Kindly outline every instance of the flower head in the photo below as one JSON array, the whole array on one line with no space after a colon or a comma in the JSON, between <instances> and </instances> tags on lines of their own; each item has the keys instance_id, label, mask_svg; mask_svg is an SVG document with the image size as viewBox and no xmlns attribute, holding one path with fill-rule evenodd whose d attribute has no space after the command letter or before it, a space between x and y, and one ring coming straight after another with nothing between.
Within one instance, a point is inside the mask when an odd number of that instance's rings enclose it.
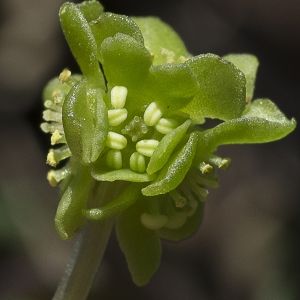
<instances>
[{"instance_id":1,"label":"flower head","mask_svg":"<svg viewBox=\"0 0 300 300\"><path fill-rule=\"evenodd\" d=\"M43 130L52 133L51 143L64 145L50 150L46 162L54 167L68 157L68 162L59 170L52 170L47 174L50 184L55 185L61 181L63 195L57 211L55 221L58 232L63 239L70 239L86 219L98 221L117 215L116 225L119 242L125 254L135 282L140 285L145 285L158 266L160 257L160 238L178 241L188 237L196 231L201 221L203 203L208 193L207 187L217 187L216 169L227 169L231 159L218 157L215 153L219 145L239 143L262 143L282 138L294 129L296 121L287 119L269 99L259 99L251 102L258 63L254 56L245 54L228 56L221 58L212 54L207 54L191 57L177 34L167 25L155 18L133 18L104 12L100 4L92 0L76 5L68 2L60 9L60 19L65 36L82 71L82 75L72 75L69 70L64 70L58 79L51 80L44 92L45 106ZM118 194L99 207L90 207L89 198L96 182L100 183L96 189L103 189L106 182L113 182ZM200 126L207 118L217 118L224 121L212 129L205 129Z\"/></svg>"}]
</instances>

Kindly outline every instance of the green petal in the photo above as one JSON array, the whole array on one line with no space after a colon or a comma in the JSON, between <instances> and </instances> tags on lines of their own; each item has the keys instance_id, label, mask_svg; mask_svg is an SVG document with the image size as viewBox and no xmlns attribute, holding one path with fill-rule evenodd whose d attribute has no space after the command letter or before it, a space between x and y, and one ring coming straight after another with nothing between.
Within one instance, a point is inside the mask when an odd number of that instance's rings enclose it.
<instances>
[{"instance_id":1,"label":"green petal","mask_svg":"<svg viewBox=\"0 0 300 300\"><path fill-rule=\"evenodd\" d=\"M158 230L158 233L161 238L176 242L178 242L191 236L196 233L202 221L203 215L203 203L198 202L198 206L196 211L192 216L188 217L184 225L177 229L170 229L165 227Z\"/></svg>"},{"instance_id":2,"label":"green petal","mask_svg":"<svg viewBox=\"0 0 300 300\"><path fill-rule=\"evenodd\" d=\"M157 65L169 63L177 62L180 56L188 57L189 55L183 42L175 31L167 24L162 21L158 18L154 17L133 17L132 19L136 22L142 32L144 38L144 42L146 47L150 52L153 56L153 65Z\"/></svg>"},{"instance_id":3,"label":"green petal","mask_svg":"<svg viewBox=\"0 0 300 300\"><path fill-rule=\"evenodd\" d=\"M105 86L103 76L100 69L97 57L97 45L88 22L83 15L80 10L75 4L67 2L61 6L59 13L60 20L63 31L66 39L69 45L74 56L78 63L83 74L89 76L93 79L93 83L98 86L104 88Z\"/></svg>"},{"instance_id":4,"label":"green petal","mask_svg":"<svg viewBox=\"0 0 300 300\"><path fill-rule=\"evenodd\" d=\"M119 33L112 37L106 38L101 45L101 54L103 66L107 80L111 86L124 86L128 88L135 87L139 87L147 77L149 73L149 68L152 63L149 51L132 37Z\"/></svg>"},{"instance_id":5,"label":"green petal","mask_svg":"<svg viewBox=\"0 0 300 300\"><path fill-rule=\"evenodd\" d=\"M204 151L210 152L215 150L219 145L230 144L261 143L274 141L282 138L294 130L296 123L295 119L288 120L284 115L277 107L274 103L267 99L257 99L251 103L249 111L240 118L231 120L223 123L213 128L200 133L199 142L199 147L201 144L201 152Z\"/></svg>"},{"instance_id":6,"label":"green petal","mask_svg":"<svg viewBox=\"0 0 300 300\"><path fill-rule=\"evenodd\" d=\"M132 182L148 182L153 180L157 177L153 173L152 175L148 175L147 173L141 173L135 172L129 169L123 169L105 172L101 170L95 166L92 170L91 174L92 174L93 178L99 181L111 181L109 182L120 180Z\"/></svg>"},{"instance_id":7,"label":"green petal","mask_svg":"<svg viewBox=\"0 0 300 300\"><path fill-rule=\"evenodd\" d=\"M131 206L117 218L116 227L117 236L121 249L124 253L126 258L129 270L136 285L141 286L146 285L159 266L161 257L161 247L160 240L155 230L150 230L143 226L140 220L140 216L146 209L146 202L142 199Z\"/></svg>"},{"instance_id":8,"label":"green petal","mask_svg":"<svg viewBox=\"0 0 300 300\"><path fill-rule=\"evenodd\" d=\"M199 118L203 117L214 118L218 118L223 120L227 120L240 117L245 109L246 104L245 83L246 85L244 74L228 61L223 60L218 56L211 54L207 54L197 56L187 61L186 63L196 75L199 83L199 89L198 93L192 101L182 110L189 114L194 122L196 123Z\"/></svg>"},{"instance_id":9,"label":"green petal","mask_svg":"<svg viewBox=\"0 0 300 300\"><path fill-rule=\"evenodd\" d=\"M141 196L140 185L136 184L130 184L122 193L122 194L103 207L84 210L83 215L87 218L91 220L102 220L113 216L117 214L126 209L137 201Z\"/></svg>"},{"instance_id":10,"label":"green petal","mask_svg":"<svg viewBox=\"0 0 300 300\"><path fill-rule=\"evenodd\" d=\"M92 89L88 87L88 79L84 79L75 85L65 99L63 107L63 124L67 143L73 155L81 159L82 163L89 164L93 162L97 159L104 147L108 129L108 118L107 109L103 100L103 95L100 89Z\"/></svg>"},{"instance_id":11,"label":"green petal","mask_svg":"<svg viewBox=\"0 0 300 300\"><path fill-rule=\"evenodd\" d=\"M151 157L146 171L147 171L148 174L152 174L156 172L162 168L167 162L168 160L175 148L182 139L186 133L191 123L191 120L186 120L183 124L172 130L162 138L162 139L155 150L154 151Z\"/></svg>"},{"instance_id":12,"label":"green petal","mask_svg":"<svg viewBox=\"0 0 300 300\"><path fill-rule=\"evenodd\" d=\"M154 66L150 68L150 72L151 76L149 78L148 86L151 90L153 94L154 99L158 102L163 110L165 115L171 114L187 105L197 93L199 89L198 81L194 74L188 66L184 64L167 64L165 65Z\"/></svg>"},{"instance_id":13,"label":"green petal","mask_svg":"<svg viewBox=\"0 0 300 300\"><path fill-rule=\"evenodd\" d=\"M97 1L85 1L76 5L80 10L83 15L88 22L90 22L96 19L102 14L104 9L102 5Z\"/></svg>"},{"instance_id":14,"label":"green petal","mask_svg":"<svg viewBox=\"0 0 300 300\"><path fill-rule=\"evenodd\" d=\"M257 59L254 55L248 54L230 54L225 56L222 58L229 61L232 63L239 69L243 72L246 78L246 97L249 102L252 100L255 86L255 83L256 75L259 63Z\"/></svg>"},{"instance_id":15,"label":"green petal","mask_svg":"<svg viewBox=\"0 0 300 300\"><path fill-rule=\"evenodd\" d=\"M86 204L87 199L90 186L92 181L92 177L90 175L90 168L82 166L78 169L77 173L64 193L58 207L55 218L55 225L57 230L59 234L62 239L71 239L76 231L84 222L84 218L82 214L82 209L84 209Z\"/></svg>"},{"instance_id":16,"label":"green petal","mask_svg":"<svg viewBox=\"0 0 300 300\"><path fill-rule=\"evenodd\" d=\"M128 17L124 15L120 15L111 13L103 13L97 20L90 23L91 28L96 40L98 47L99 55L98 53L98 58L101 59L101 55L100 51L103 40L108 37L112 37L119 33L125 34L133 38L143 46L144 42L142 34L135 22Z\"/></svg>"},{"instance_id":17,"label":"green petal","mask_svg":"<svg viewBox=\"0 0 300 300\"><path fill-rule=\"evenodd\" d=\"M153 196L166 193L174 189L181 183L189 169L192 163L195 154L197 149L197 144L198 136L195 132L190 135L189 139L185 145L178 151L171 156L167 164L163 167L158 176L156 180L142 190L142 194L146 196Z\"/></svg>"}]
</instances>

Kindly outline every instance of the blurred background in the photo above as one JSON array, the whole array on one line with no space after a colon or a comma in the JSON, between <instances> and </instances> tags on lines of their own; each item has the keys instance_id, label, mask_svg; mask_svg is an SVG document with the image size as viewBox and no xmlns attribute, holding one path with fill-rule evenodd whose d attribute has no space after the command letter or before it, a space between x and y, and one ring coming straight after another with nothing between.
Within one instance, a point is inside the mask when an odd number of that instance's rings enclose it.
<instances>
[{"instance_id":1,"label":"blurred background","mask_svg":"<svg viewBox=\"0 0 300 300\"><path fill-rule=\"evenodd\" d=\"M300 143L300 130L296 129L291 135L275 143L260 145L229 146L219 149L219 155L228 156L233 160L231 168L227 171L220 172L220 189L210 191L206 205L203 224L195 236L178 244L164 242L162 264L147 287L138 288L132 283L124 258L113 235L89 299L122 299L225 300L229 299L258 300L300 300ZM41 98L42 89L48 80L58 75L65 66L76 72L77 67L62 36L57 13L63 1L38 0L22 1L1 0L0 5L0 241L0 300L50 300L60 279L74 243L60 240L54 229L53 219L59 198L58 190L49 186L46 177L48 167L45 162L49 144L49 136L43 134L39 128L43 108ZM255 93L256 98L268 97L273 100L286 115L300 120L300 54L300 2L296 0L266 0L262 1L246 0L182 0L146 1L102 0L107 11L129 15L155 15L171 25L181 36L192 54L213 53L221 56L230 53L254 53L260 61Z\"/></svg>"}]
</instances>

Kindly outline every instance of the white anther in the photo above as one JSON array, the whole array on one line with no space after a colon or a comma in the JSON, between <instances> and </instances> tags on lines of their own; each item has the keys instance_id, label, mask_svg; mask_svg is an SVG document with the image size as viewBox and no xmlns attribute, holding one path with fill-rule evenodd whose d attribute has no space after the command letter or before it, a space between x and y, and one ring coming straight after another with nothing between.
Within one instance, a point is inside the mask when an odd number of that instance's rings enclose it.
<instances>
[{"instance_id":1,"label":"white anther","mask_svg":"<svg viewBox=\"0 0 300 300\"><path fill-rule=\"evenodd\" d=\"M47 100L44 102L44 106L49 109L53 109L52 110L57 112L62 113L62 107L57 105L53 102L51 100Z\"/></svg>"},{"instance_id":2,"label":"white anther","mask_svg":"<svg viewBox=\"0 0 300 300\"><path fill-rule=\"evenodd\" d=\"M161 133L163 134L167 134L168 133L172 130L176 128L178 125L178 121L173 119L171 119L161 118L155 125L156 130Z\"/></svg>"},{"instance_id":3,"label":"white anther","mask_svg":"<svg viewBox=\"0 0 300 300\"><path fill-rule=\"evenodd\" d=\"M108 166L114 169L121 169L122 167L122 155L121 151L117 150L110 150L107 154L106 158L106 162Z\"/></svg>"},{"instance_id":4,"label":"white anther","mask_svg":"<svg viewBox=\"0 0 300 300\"><path fill-rule=\"evenodd\" d=\"M54 122L50 123L42 123L40 127L41 127L42 131L45 131L43 132L47 133L49 132L54 133L55 130L58 130L58 132L63 134L64 132L63 125L61 123L57 123Z\"/></svg>"},{"instance_id":5,"label":"white anther","mask_svg":"<svg viewBox=\"0 0 300 300\"><path fill-rule=\"evenodd\" d=\"M106 140L106 146L113 149L119 150L124 149L127 145L127 140L123 135L113 132L108 132L108 134Z\"/></svg>"},{"instance_id":6,"label":"white anther","mask_svg":"<svg viewBox=\"0 0 300 300\"><path fill-rule=\"evenodd\" d=\"M142 140L136 143L136 149L139 153L144 155L148 157L151 157L154 151L158 145L159 143L159 141L153 139L149 140L151 139L147 140Z\"/></svg>"},{"instance_id":7,"label":"white anther","mask_svg":"<svg viewBox=\"0 0 300 300\"><path fill-rule=\"evenodd\" d=\"M111 93L111 103L113 107L119 109L124 107L126 102L126 99L128 91L126 87L122 86L116 86L112 88Z\"/></svg>"},{"instance_id":8,"label":"white anther","mask_svg":"<svg viewBox=\"0 0 300 300\"><path fill-rule=\"evenodd\" d=\"M143 213L141 216L141 222L146 228L154 230L160 229L166 225L168 221L168 217L164 215L157 214L153 215L147 213Z\"/></svg>"},{"instance_id":9,"label":"white anther","mask_svg":"<svg viewBox=\"0 0 300 300\"><path fill-rule=\"evenodd\" d=\"M146 168L146 161L144 155L141 154L137 152L135 152L130 156L130 160L129 162L131 170L142 173L145 172Z\"/></svg>"},{"instance_id":10,"label":"white anther","mask_svg":"<svg viewBox=\"0 0 300 300\"><path fill-rule=\"evenodd\" d=\"M117 126L123 122L125 120L126 120L128 113L126 109L124 108L120 108L122 109L116 109L108 110L108 115L109 125L112 126Z\"/></svg>"},{"instance_id":11,"label":"white anther","mask_svg":"<svg viewBox=\"0 0 300 300\"><path fill-rule=\"evenodd\" d=\"M62 123L62 114L58 112L53 111L53 110L48 109L43 112L43 119L46 121L53 121L58 123Z\"/></svg>"},{"instance_id":12,"label":"white anther","mask_svg":"<svg viewBox=\"0 0 300 300\"><path fill-rule=\"evenodd\" d=\"M146 125L151 126L155 125L159 120L162 117L163 113L156 102L152 102L147 108L144 113L144 121Z\"/></svg>"}]
</instances>

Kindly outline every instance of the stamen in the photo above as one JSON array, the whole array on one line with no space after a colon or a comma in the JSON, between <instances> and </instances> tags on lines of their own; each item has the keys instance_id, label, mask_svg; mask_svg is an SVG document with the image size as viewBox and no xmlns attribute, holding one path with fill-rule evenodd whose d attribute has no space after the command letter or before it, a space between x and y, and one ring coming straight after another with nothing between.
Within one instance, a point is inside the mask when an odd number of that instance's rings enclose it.
<instances>
[{"instance_id":1,"label":"stamen","mask_svg":"<svg viewBox=\"0 0 300 300\"><path fill-rule=\"evenodd\" d=\"M129 162L131 170L142 173L145 172L146 168L146 163L144 155L141 154L137 152L135 152L130 156L130 160Z\"/></svg>"},{"instance_id":2,"label":"stamen","mask_svg":"<svg viewBox=\"0 0 300 300\"><path fill-rule=\"evenodd\" d=\"M71 72L67 69L64 69L59 76L59 80L61 84L65 83L69 85L71 87L72 87L78 82L75 78L71 76Z\"/></svg>"},{"instance_id":3,"label":"stamen","mask_svg":"<svg viewBox=\"0 0 300 300\"><path fill-rule=\"evenodd\" d=\"M209 174L213 169L213 167L211 165L207 164L204 162L203 162L199 164L199 170L200 170L202 174Z\"/></svg>"},{"instance_id":4,"label":"stamen","mask_svg":"<svg viewBox=\"0 0 300 300\"><path fill-rule=\"evenodd\" d=\"M150 126L154 126L159 120L162 116L163 115L163 111L159 108L159 106L156 102L152 102L147 108L145 112L144 113L144 120L146 125Z\"/></svg>"},{"instance_id":5,"label":"stamen","mask_svg":"<svg viewBox=\"0 0 300 300\"><path fill-rule=\"evenodd\" d=\"M58 112L53 111L53 110L48 109L44 111L43 112L43 119L46 121L53 121L58 123L62 123L62 114Z\"/></svg>"},{"instance_id":6,"label":"stamen","mask_svg":"<svg viewBox=\"0 0 300 300\"><path fill-rule=\"evenodd\" d=\"M65 95L65 94L61 92L62 91L58 89L54 91L53 90L52 96L54 100L54 103L60 105L61 107L64 101Z\"/></svg>"},{"instance_id":7,"label":"stamen","mask_svg":"<svg viewBox=\"0 0 300 300\"><path fill-rule=\"evenodd\" d=\"M111 103L114 108L120 109L124 107L125 105L128 92L127 88L123 86L116 86L112 88L111 93Z\"/></svg>"},{"instance_id":8,"label":"stamen","mask_svg":"<svg viewBox=\"0 0 300 300\"><path fill-rule=\"evenodd\" d=\"M108 166L114 169L121 169L122 167L122 155L121 151L117 150L110 150L107 154L106 158L106 162Z\"/></svg>"},{"instance_id":9,"label":"stamen","mask_svg":"<svg viewBox=\"0 0 300 300\"><path fill-rule=\"evenodd\" d=\"M141 216L141 223L147 228L152 230L156 230L161 228L165 226L166 225L168 221L168 217L164 215L158 214L153 214L143 213Z\"/></svg>"},{"instance_id":10,"label":"stamen","mask_svg":"<svg viewBox=\"0 0 300 300\"><path fill-rule=\"evenodd\" d=\"M178 121L173 119L171 119L161 118L155 125L156 130L161 133L163 134L167 134L168 133L172 130L176 128L178 125Z\"/></svg>"},{"instance_id":11,"label":"stamen","mask_svg":"<svg viewBox=\"0 0 300 300\"><path fill-rule=\"evenodd\" d=\"M62 107L57 105L53 102L51 100L47 100L44 102L44 106L49 109L50 109L59 113L62 113Z\"/></svg>"},{"instance_id":12,"label":"stamen","mask_svg":"<svg viewBox=\"0 0 300 300\"><path fill-rule=\"evenodd\" d=\"M127 145L127 140L123 135L113 132L109 131L106 140L106 146L113 149L119 150L124 149Z\"/></svg>"},{"instance_id":13,"label":"stamen","mask_svg":"<svg viewBox=\"0 0 300 300\"><path fill-rule=\"evenodd\" d=\"M51 145L53 145L61 143L66 143L66 141L65 136L60 134L58 130L55 130L52 135L51 138Z\"/></svg>"},{"instance_id":14,"label":"stamen","mask_svg":"<svg viewBox=\"0 0 300 300\"><path fill-rule=\"evenodd\" d=\"M46 163L54 167L62 160L71 156L71 152L68 146L66 145L62 147L57 149L50 149L50 150L47 156L47 160Z\"/></svg>"},{"instance_id":15,"label":"stamen","mask_svg":"<svg viewBox=\"0 0 300 300\"><path fill-rule=\"evenodd\" d=\"M179 194L177 190L175 189L169 192L169 193L174 201L177 208L181 208L185 206L187 202L187 199Z\"/></svg>"},{"instance_id":16,"label":"stamen","mask_svg":"<svg viewBox=\"0 0 300 300\"><path fill-rule=\"evenodd\" d=\"M55 186L62 180L67 177L67 176L71 174L71 168L69 167L65 167L65 168L58 170L50 170L47 175L47 178L50 184L50 185Z\"/></svg>"},{"instance_id":17,"label":"stamen","mask_svg":"<svg viewBox=\"0 0 300 300\"><path fill-rule=\"evenodd\" d=\"M151 157L154 151L158 145L159 143L159 141L152 139L148 139L150 140L142 140L137 143L136 144L136 149L139 153L144 155L148 157Z\"/></svg>"},{"instance_id":18,"label":"stamen","mask_svg":"<svg viewBox=\"0 0 300 300\"><path fill-rule=\"evenodd\" d=\"M204 188L200 186L195 182L191 182L190 189L196 194L200 196L199 199L203 199L203 198L205 199L207 197L208 193L208 191Z\"/></svg>"},{"instance_id":19,"label":"stamen","mask_svg":"<svg viewBox=\"0 0 300 300\"><path fill-rule=\"evenodd\" d=\"M204 159L204 160L213 165L219 168L224 170L228 169L231 163L231 159L229 158L222 158L218 156L213 154L208 154Z\"/></svg>"},{"instance_id":20,"label":"stamen","mask_svg":"<svg viewBox=\"0 0 300 300\"><path fill-rule=\"evenodd\" d=\"M196 174L193 174L196 176L192 177L195 179L193 181L201 185L205 186L209 186L213 188L217 188L218 186L218 178L212 174L207 175L203 175L200 173Z\"/></svg>"},{"instance_id":21,"label":"stamen","mask_svg":"<svg viewBox=\"0 0 300 300\"><path fill-rule=\"evenodd\" d=\"M61 123L57 123L53 122L51 123L42 123L40 127L41 127L42 131L44 131L46 133L53 133L57 130L59 133L64 134L64 129L62 124Z\"/></svg>"},{"instance_id":22,"label":"stamen","mask_svg":"<svg viewBox=\"0 0 300 300\"><path fill-rule=\"evenodd\" d=\"M126 120L128 113L126 109L124 108L120 108L122 109L116 109L108 110L108 116L109 124L112 126L117 126L123 122L125 120Z\"/></svg>"}]
</instances>

